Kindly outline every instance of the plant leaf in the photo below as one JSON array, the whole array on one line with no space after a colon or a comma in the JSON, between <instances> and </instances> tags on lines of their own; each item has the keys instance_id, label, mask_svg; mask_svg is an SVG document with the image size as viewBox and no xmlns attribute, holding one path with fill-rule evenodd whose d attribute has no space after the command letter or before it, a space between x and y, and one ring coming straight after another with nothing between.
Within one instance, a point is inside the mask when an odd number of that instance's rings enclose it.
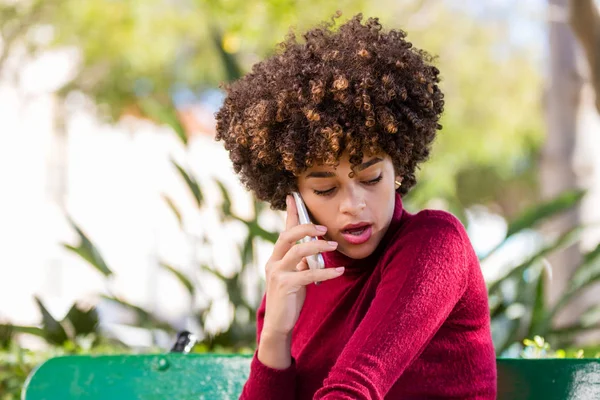
<instances>
[{"instance_id":1,"label":"plant leaf","mask_svg":"<svg viewBox=\"0 0 600 400\"><path fill-rule=\"evenodd\" d=\"M183 226L183 222L181 214L177 207L174 203L172 199L168 196L164 194L160 195L166 203L174 214L177 219L180 228L181 227Z\"/></svg>"},{"instance_id":2,"label":"plant leaf","mask_svg":"<svg viewBox=\"0 0 600 400\"><path fill-rule=\"evenodd\" d=\"M518 217L509 224L505 238L498 245L488 252L485 256L481 257L480 262L483 262L487 259L505 244L508 238L521 231L527 229L532 228L541 221L548 219L553 216L569 209L577 204L586 193L584 190L565 191L558 196L540 205L536 205L526 210Z\"/></svg>"},{"instance_id":3,"label":"plant leaf","mask_svg":"<svg viewBox=\"0 0 600 400\"><path fill-rule=\"evenodd\" d=\"M96 307L90 307L86 310L79 307L75 302L65 317L64 321L68 321L72 326L76 336L85 335L92 333L96 333L99 323L99 316Z\"/></svg>"},{"instance_id":4,"label":"plant leaf","mask_svg":"<svg viewBox=\"0 0 600 400\"><path fill-rule=\"evenodd\" d=\"M6 338L10 335L13 335L18 333L22 333L29 334L41 337L45 336L44 330L42 328L34 326L24 326L8 324L0 324L0 335L2 338Z\"/></svg>"},{"instance_id":5,"label":"plant leaf","mask_svg":"<svg viewBox=\"0 0 600 400\"><path fill-rule=\"evenodd\" d=\"M231 216L231 200L228 192L226 188L223 183L219 180L215 178L215 181L219 188L220 189L223 200L221 208L224 215L228 217Z\"/></svg>"},{"instance_id":6,"label":"plant leaf","mask_svg":"<svg viewBox=\"0 0 600 400\"><path fill-rule=\"evenodd\" d=\"M241 250L242 266L247 265L252 263L254 258L253 236L252 235L248 235L245 240L245 241Z\"/></svg>"},{"instance_id":7,"label":"plant leaf","mask_svg":"<svg viewBox=\"0 0 600 400\"><path fill-rule=\"evenodd\" d=\"M571 244L579 237L583 228L582 226L578 226L571 229L556 239L550 244L544 247L524 262L512 269L503 276L494 282L489 288L488 293L491 293L497 291L504 280L510 277L518 276L524 272L527 268L531 267L534 263L539 262L542 258L555 251Z\"/></svg>"},{"instance_id":8,"label":"plant leaf","mask_svg":"<svg viewBox=\"0 0 600 400\"><path fill-rule=\"evenodd\" d=\"M569 209L576 205L583 197L587 191L581 190L573 190L571 191L566 191L554 198L544 203L536 205L528 209L519 217L509 224L506 236L506 238L522 230L531 228L539 222Z\"/></svg>"},{"instance_id":9,"label":"plant leaf","mask_svg":"<svg viewBox=\"0 0 600 400\"><path fill-rule=\"evenodd\" d=\"M211 24L210 28L211 38L213 42L215 48L218 52L223 64L224 69L226 73L227 80L231 82L239 78L242 74L241 69L239 65L235 56L225 51L223 47L223 38L221 34L218 30L215 24Z\"/></svg>"},{"instance_id":10,"label":"plant leaf","mask_svg":"<svg viewBox=\"0 0 600 400\"><path fill-rule=\"evenodd\" d=\"M175 161L171 160L172 163L177 169L189 188L193 195L199 208L201 207L203 202L203 196L202 192L198 183L193 176L187 173L186 170Z\"/></svg>"},{"instance_id":11,"label":"plant leaf","mask_svg":"<svg viewBox=\"0 0 600 400\"><path fill-rule=\"evenodd\" d=\"M155 328L162 329L170 333L176 332L176 329L168 323L161 320L156 317L150 312L145 310L141 307L132 304L116 297L105 295L99 295L104 299L110 302L115 303L121 306L126 309L131 311L135 314L138 319L136 326L147 328Z\"/></svg>"},{"instance_id":12,"label":"plant leaf","mask_svg":"<svg viewBox=\"0 0 600 400\"><path fill-rule=\"evenodd\" d=\"M279 236L279 234L275 232L271 232L264 229L258 224L257 219L252 221L246 222L250 232L250 235L254 237L260 237L272 243L276 242Z\"/></svg>"},{"instance_id":13,"label":"plant leaf","mask_svg":"<svg viewBox=\"0 0 600 400\"><path fill-rule=\"evenodd\" d=\"M68 216L67 217L68 221L77 233L80 239L80 244L76 247L63 243L62 245L67 249L77 254L91 265L98 271L106 277L110 277L113 273L104 260L97 248L88 238L75 222Z\"/></svg>"},{"instance_id":14,"label":"plant leaf","mask_svg":"<svg viewBox=\"0 0 600 400\"><path fill-rule=\"evenodd\" d=\"M188 145L188 139L184 128L177 114L175 105L169 100L169 104L163 105L157 100L151 97L138 98L138 104L143 113L149 118L155 122L165 124L170 126L184 145Z\"/></svg>"},{"instance_id":15,"label":"plant leaf","mask_svg":"<svg viewBox=\"0 0 600 400\"><path fill-rule=\"evenodd\" d=\"M64 328L49 312L41 300L36 296L34 298L37 304L42 316L42 325L45 339L50 343L58 345L62 345L64 343L69 339L67 334Z\"/></svg>"},{"instance_id":16,"label":"plant leaf","mask_svg":"<svg viewBox=\"0 0 600 400\"><path fill-rule=\"evenodd\" d=\"M548 314L548 318L551 319L576 295L586 288L600 281L600 265L598 262L600 258L600 244L595 249L583 256L582 264L577 267L573 277L570 281L568 286L561 296L559 300L551 309Z\"/></svg>"},{"instance_id":17,"label":"plant leaf","mask_svg":"<svg viewBox=\"0 0 600 400\"><path fill-rule=\"evenodd\" d=\"M188 277L184 274L175 268L164 262L160 262L159 265L163 268L172 273L175 277L185 288L192 297L195 295L194 285Z\"/></svg>"},{"instance_id":18,"label":"plant leaf","mask_svg":"<svg viewBox=\"0 0 600 400\"><path fill-rule=\"evenodd\" d=\"M531 321L527 337L531 337L535 334L546 335L546 330L543 324L545 320L546 314L545 296L546 284L544 278L546 269L542 269L542 270L538 277L535 292L535 298L532 309L531 316Z\"/></svg>"}]
</instances>

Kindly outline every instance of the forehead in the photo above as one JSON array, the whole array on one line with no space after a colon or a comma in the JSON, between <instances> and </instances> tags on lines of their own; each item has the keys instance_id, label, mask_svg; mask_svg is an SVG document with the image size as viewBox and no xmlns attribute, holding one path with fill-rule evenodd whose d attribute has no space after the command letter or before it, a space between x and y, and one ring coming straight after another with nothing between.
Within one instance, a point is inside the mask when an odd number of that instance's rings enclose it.
<instances>
[{"instance_id":1,"label":"forehead","mask_svg":"<svg viewBox=\"0 0 600 400\"><path fill-rule=\"evenodd\" d=\"M328 165L318 165L307 169L303 174L306 178L315 177L331 177L336 175L335 172L338 169L347 170L351 171L350 174L358 173L370 167L377 165L384 165L389 157L385 157L385 155L376 155L372 156L365 156L360 164L353 166L350 163L348 158L340 159L338 166Z\"/></svg>"}]
</instances>

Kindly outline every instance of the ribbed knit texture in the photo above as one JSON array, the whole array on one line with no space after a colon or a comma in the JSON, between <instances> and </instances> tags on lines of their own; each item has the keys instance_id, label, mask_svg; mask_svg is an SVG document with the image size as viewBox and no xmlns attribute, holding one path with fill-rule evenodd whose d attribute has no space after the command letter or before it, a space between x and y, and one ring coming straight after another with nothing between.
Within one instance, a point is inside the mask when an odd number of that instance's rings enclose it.
<instances>
[{"instance_id":1,"label":"ribbed knit texture","mask_svg":"<svg viewBox=\"0 0 600 400\"><path fill-rule=\"evenodd\" d=\"M403 210L401 197L397 194L394 214L387 232L375 251L369 257L360 260L352 259L337 251L324 254L327 268L343 265L346 269L344 276L307 287L306 299L292 335L292 366L283 370L270 368L259 362L256 351L252 360L250 375L239 399L248 400L282 399L286 400L325 399L496 399L497 380L495 355L491 335L487 293L477 257L461 222L445 211L424 210L414 215ZM257 343L259 343L265 312L265 296L257 312Z\"/></svg>"}]
</instances>

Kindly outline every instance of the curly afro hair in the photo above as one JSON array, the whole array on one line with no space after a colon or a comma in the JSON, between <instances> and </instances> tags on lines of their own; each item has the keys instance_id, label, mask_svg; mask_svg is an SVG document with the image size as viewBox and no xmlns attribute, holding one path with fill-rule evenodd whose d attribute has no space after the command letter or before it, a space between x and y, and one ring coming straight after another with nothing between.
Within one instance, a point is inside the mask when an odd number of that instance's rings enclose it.
<instances>
[{"instance_id":1,"label":"curly afro hair","mask_svg":"<svg viewBox=\"0 0 600 400\"><path fill-rule=\"evenodd\" d=\"M365 25L361 24L362 13L357 14L336 31L330 29L341 15L339 11L327 22L323 22L303 35L306 43L300 44L291 30L272 56L254 65L251 72L234 82L224 85L227 95L221 108L216 114L216 141L222 140L230 155L235 172L240 175L242 183L261 200L269 202L272 209L284 210L286 195L296 188L297 175L314 165L338 166L341 154L348 150L350 164L354 166L360 164L365 156L386 153L391 157L397 175L403 177L400 194L405 194L416 183L415 172L418 165L427 159L437 130L443 128L438 122L443 111L443 94L438 87L440 70L432 65L433 57L426 52L412 47L403 30L394 30L384 33L378 18L369 18Z\"/></svg>"}]
</instances>

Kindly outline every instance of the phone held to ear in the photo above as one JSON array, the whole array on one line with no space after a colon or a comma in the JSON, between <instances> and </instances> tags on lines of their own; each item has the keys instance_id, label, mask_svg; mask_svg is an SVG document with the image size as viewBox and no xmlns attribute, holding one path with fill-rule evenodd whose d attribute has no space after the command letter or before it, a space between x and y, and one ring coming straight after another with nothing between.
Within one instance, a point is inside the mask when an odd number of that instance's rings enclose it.
<instances>
[{"instance_id":1,"label":"phone held to ear","mask_svg":"<svg viewBox=\"0 0 600 400\"><path fill-rule=\"evenodd\" d=\"M300 224L305 224L312 223L309 216L307 209L302 198L298 192L292 192L298 212L299 220ZM319 253L306 257L310 269L321 269L325 268L325 264L324 259L321 253ZM307 236L302 239L303 243L310 241L314 241L318 240L317 237Z\"/></svg>"}]
</instances>

